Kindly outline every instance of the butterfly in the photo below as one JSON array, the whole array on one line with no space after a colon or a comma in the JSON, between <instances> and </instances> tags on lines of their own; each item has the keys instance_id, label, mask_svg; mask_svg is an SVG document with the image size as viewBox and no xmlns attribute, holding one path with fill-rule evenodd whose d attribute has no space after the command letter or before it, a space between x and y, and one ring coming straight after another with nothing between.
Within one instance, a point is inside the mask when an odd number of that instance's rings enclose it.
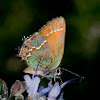
<instances>
[{"instance_id":1,"label":"butterfly","mask_svg":"<svg viewBox=\"0 0 100 100\"><path fill-rule=\"evenodd\" d=\"M19 52L19 57L20 57L26 61L28 66L24 71L26 73L34 74L33 73L35 69L35 65L36 66L38 60L38 66L36 72L36 74L38 74L44 77L52 78L57 76L60 72L60 70L57 74L57 69L59 69L59 65L61 62L64 52L64 48L65 34L66 29L65 20L63 17L57 17L57 18L50 20L52 21L47 22L47 24L42 27L39 31L34 33L35 34L28 36L30 37L25 38Z\"/></svg>"}]
</instances>

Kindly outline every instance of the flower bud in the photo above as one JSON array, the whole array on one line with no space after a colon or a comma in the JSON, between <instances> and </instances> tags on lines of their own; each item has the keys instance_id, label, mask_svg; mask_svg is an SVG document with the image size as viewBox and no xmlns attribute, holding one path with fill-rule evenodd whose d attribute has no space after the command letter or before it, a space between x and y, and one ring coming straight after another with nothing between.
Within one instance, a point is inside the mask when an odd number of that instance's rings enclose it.
<instances>
[{"instance_id":1,"label":"flower bud","mask_svg":"<svg viewBox=\"0 0 100 100\"><path fill-rule=\"evenodd\" d=\"M12 85L11 90L11 95L14 96L18 96L22 94L25 90L26 89L26 85L24 84L26 84L23 80L22 82L18 80L16 80L16 82Z\"/></svg>"},{"instance_id":2,"label":"flower bud","mask_svg":"<svg viewBox=\"0 0 100 100\"><path fill-rule=\"evenodd\" d=\"M6 84L3 80L0 79L0 99L7 99L8 95L8 88Z\"/></svg>"}]
</instances>

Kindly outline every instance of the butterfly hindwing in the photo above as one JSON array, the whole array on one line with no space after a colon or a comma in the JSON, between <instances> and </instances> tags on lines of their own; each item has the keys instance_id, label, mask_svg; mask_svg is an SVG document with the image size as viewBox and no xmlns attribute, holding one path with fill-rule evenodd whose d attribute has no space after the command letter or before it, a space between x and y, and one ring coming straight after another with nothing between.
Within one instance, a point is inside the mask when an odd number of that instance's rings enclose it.
<instances>
[{"instance_id":1,"label":"butterfly hindwing","mask_svg":"<svg viewBox=\"0 0 100 100\"><path fill-rule=\"evenodd\" d=\"M37 63L38 60L39 62L38 69L45 69L45 67L46 67L50 68L52 65L53 60L54 56L53 58L53 53L45 37L39 33L35 33L34 35L27 40L25 40L23 44L27 46L26 47L22 45L22 48L20 48L24 51L24 55L26 56L22 57L27 61L28 66L35 68L35 67ZM21 52L20 55L21 57Z\"/></svg>"}]
</instances>

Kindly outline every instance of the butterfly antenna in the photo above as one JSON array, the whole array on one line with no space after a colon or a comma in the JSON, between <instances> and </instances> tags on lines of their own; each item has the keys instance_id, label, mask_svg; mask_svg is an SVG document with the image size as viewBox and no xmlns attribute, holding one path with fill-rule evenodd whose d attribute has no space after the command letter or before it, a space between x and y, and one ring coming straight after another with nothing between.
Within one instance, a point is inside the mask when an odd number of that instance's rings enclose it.
<instances>
[{"instance_id":1,"label":"butterfly antenna","mask_svg":"<svg viewBox=\"0 0 100 100\"><path fill-rule=\"evenodd\" d=\"M81 78L81 80L85 78L73 72L63 68L61 68L61 69L66 71L76 76Z\"/></svg>"}]
</instances>

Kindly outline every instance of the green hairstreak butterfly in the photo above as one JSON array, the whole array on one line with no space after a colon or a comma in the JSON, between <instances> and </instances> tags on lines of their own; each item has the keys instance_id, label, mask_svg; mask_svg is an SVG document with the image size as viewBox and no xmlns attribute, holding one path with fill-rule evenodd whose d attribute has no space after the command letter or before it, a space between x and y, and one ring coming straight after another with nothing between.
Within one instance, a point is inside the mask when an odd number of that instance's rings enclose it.
<instances>
[{"instance_id":1,"label":"green hairstreak butterfly","mask_svg":"<svg viewBox=\"0 0 100 100\"><path fill-rule=\"evenodd\" d=\"M65 32L66 27L64 18L62 17L58 17L60 18L56 18L51 21L50 21L37 32L30 36L24 39L24 41L20 49L19 53L19 57L20 57L26 61L28 66L24 71L26 73L28 73L33 74L35 67L37 63L37 61L39 61L36 74L39 74L45 77L52 77L50 78L56 77L57 71L56 73L56 69L58 69L58 67L62 59L64 51Z\"/></svg>"}]
</instances>

